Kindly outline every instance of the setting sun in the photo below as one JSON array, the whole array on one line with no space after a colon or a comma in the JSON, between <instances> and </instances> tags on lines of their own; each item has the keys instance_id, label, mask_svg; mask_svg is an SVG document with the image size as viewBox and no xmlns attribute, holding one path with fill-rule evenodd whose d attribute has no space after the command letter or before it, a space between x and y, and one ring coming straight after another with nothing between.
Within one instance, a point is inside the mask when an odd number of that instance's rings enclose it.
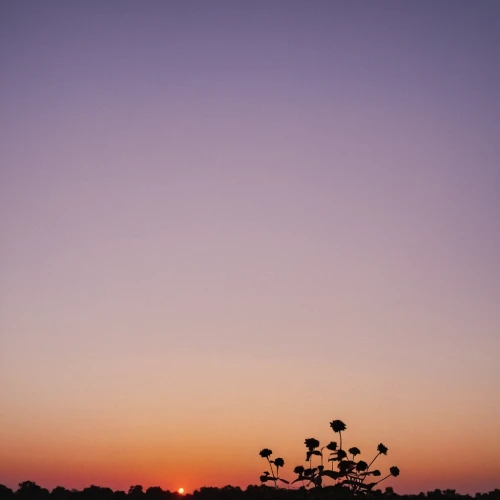
<instances>
[{"instance_id":1,"label":"setting sun","mask_svg":"<svg viewBox=\"0 0 500 500\"><path fill-rule=\"evenodd\" d=\"M183 489L182 487L178 489L178 493L181 494L185 493L184 492L184 487Z\"/></svg>"}]
</instances>

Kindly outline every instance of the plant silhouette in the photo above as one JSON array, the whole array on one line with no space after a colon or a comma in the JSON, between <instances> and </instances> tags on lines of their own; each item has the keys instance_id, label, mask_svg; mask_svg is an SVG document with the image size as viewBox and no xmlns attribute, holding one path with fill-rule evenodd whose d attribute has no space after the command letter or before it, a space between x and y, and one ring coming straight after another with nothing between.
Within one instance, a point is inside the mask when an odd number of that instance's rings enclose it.
<instances>
[{"instance_id":1,"label":"plant silhouette","mask_svg":"<svg viewBox=\"0 0 500 500\"><path fill-rule=\"evenodd\" d=\"M76 500L131 500L139 497L144 500L305 500L306 495L312 500L349 500L351 493L346 486L326 486L322 488L314 488L314 490L283 488L277 490L264 484L259 486L250 485L245 489L228 485L220 488L214 487L202 487L192 493L186 493L182 496L175 491L164 490L158 486L154 486L147 488L129 488L129 492L120 490L114 491L110 488L92 485L81 490L67 489L61 486L56 486L51 492L45 488L31 481L20 483L17 491L13 491L7 486L0 484L0 500ZM476 495L462 494L453 489L436 490L414 494L396 494L391 486L387 486L384 491L377 489L370 490L366 496L366 500L500 500L500 489L496 489L487 493L476 493ZM396 475L400 470L392 470ZM293 470L298 474L299 470Z\"/></svg>"},{"instance_id":2,"label":"plant silhouette","mask_svg":"<svg viewBox=\"0 0 500 500\"><path fill-rule=\"evenodd\" d=\"M276 489L278 488L278 481L288 484L290 483L288 481L279 477L279 468L284 466L284 459L279 457L273 460L270 460L270 456L272 455L272 450L265 448L260 451L259 454L261 457L267 459L270 468L271 476L268 471L264 471L260 478L261 482L273 481ZM273 469L273 463L275 467L275 472Z\"/></svg>"},{"instance_id":3,"label":"plant silhouette","mask_svg":"<svg viewBox=\"0 0 500 500\"><path fill-rule=\"evenodd\" d=\"M295 467L294 472L298 476L291 484L301 481L303 486L321 488L326 479L333 480L336 486L346 487L355 495L372 491L375 486L390 477L398 477L400 472L398 467L394 466L390 467L389 474L377 481L367 482L370 477L381 477L380 470L370 468L380 455L387 455L388 448L381 443L377 447L377 453L369 464L363 460L356 461L356 457L361 454L361 450L355 446L349 448L347 453L342 447L342 434L347 428L344 422L340 420L332 420L330 424L331 429L339 435L339 447L334 440L320 449L320 442L314 438L306 438L304 442L306 449L306 458L307 468L301 465ZM278 489L278 480L288 484L289 482L279 477L278 468L284 466L284 461L280 458L270 461L272 451L268 449L262 449L259 455L268 460L271 472L271 476L267 470L260 478L263 483L274 481L275 488ZM330 450L328 460L331 464L331 470L324 467L323 449ZM320 464L314 467L311 458L315 455L320 457ZM337 463L338 470L334 470L334 463ZM275 473L271 464L275 464L276 474ZM348 458L348 453L352 456L352 460Z\"/></svg>"},{"instance_id":4,"label":"plant silhouette","mask_svg":"<svg viewBox=\"0 0 500 500\"><path fill-rule=\"evenodd\" d=\"M330 422L330 426L335 433L339 433L340 445L340 449L342 449L342 431L346 431L346 425L340 420L332 420L334 421Z\"/></svg>"}]
</instances>

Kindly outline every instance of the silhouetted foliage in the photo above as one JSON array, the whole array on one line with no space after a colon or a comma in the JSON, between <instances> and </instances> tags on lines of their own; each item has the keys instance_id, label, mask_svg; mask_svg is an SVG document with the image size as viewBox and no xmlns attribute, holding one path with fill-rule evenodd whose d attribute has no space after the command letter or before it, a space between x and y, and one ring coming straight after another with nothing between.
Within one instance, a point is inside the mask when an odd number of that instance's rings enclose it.
<instances>
[{"instance_id":1,"label":"silhouetted foliage","mask_svg":"<svg viewBox=\"0 0 500 500\"><path fill-rule=\"evenodd\" d=\"M355 461L356 457L361 454L360 449L354 446L348 449L348 453L342 448L342 432L347 430L344 422L340 420L332 420L330 424L331 429L339 435L339 448L334 440L327 445L320 448L320 442L314 438L306 438L304 442L306 449L306 461L309 467L298 466L293 469L298 476L292 483L302 482L302 488L323 488L325 480L334 481L334 486L347 488L353 495L358 494L365 495L373 490L376 485L390 477L398 477L400 472L397 466L391 467L388 475L377 481L369 482L370 476L377 477L381 475L378 469L370 470L371 466L381 454L387 455L388 448L381 443L377 447L377 453L369 464L364 460ZM270 449L262 449L260 455L269 461L271 468L271 475L266 471L259 477L262 483L274 481L276 490L278 488L277 481L288 482L277 475L278 468L284 465L282 459L277 459L273 462L269 459L272 453ZM331 464L331 470L325 468L323 451L325 448L330 451L328 460ZM313 467L313 456L318 456L321 463ZM276 465L276 475L275 477L271 464ZM336 461L338 470L333 469ZM353 459L347 458L349 453Z\"/></svg>"},{"instance_id":2,"label":"silhouetted foliage","mask_svg":"<svg viewBox=\"0 0 500 500\"><path fill-rule=\"evenodd\" d=\"M128 496L123 490L114 491L96 486L91 486L81 491L68 489L58 486L50 492L33 482L25 481L19 485L18 491L13 491L4 485L0 485L0 500L15 500L21 498L25 500L36 500L43 498L50 500L99 500L103 498L111 498L115 500L128 500L132 497L139 497L150 500L303 500L307 497L311 500L349 500L352 496L352 490L343 484L328 485L318 488L307 489L303 487L291 489L278 488L261 485L250 485L244 490L238 487L226 486L222 488L208 487L203 487L190 494L180 495L176 492L171 492L156 486L148 488L145 493L142 487L135 485L130 487ZM447 489L442 491L438 489L416 495L400 495L395 493L393 487L387 486L384 492L380 489L373 488L368 491L360 491L356 494L367 498L366 500L422 500L500 500L500 490L496 489L488 493L478 493L474 496L458 494L454 489ZM297 466L294 471L298 474L303 474L306 470L301 466Z\"/></svg>"},{"instance_id":3,"label":"silhouetted foliage","mask_svg":"<svg viewBox=\"0 0 500 500\"><path fill-rule=\"evenodd\" d=\"M128 495L129 497L138 498L142 498L143 494L144 496L143 486L141 485L134 485L136 486L132 486L129 488Z\"/></svg>"},{"instance_id":4,"label":"silhouetted foliage","mask_svg":"<svg viewBox=\"0 0 500 500\"><path fill-rule=\"evenodd\" d=\"M15 498L14 492L11 489L4 485L0 484L0 499L3 500L14 500Z\"/></svg>"},{"instance_id":5,"label":"silhouetted foliage","mask_svg":"<svg viewBox=\"0 0 500 500\"><path fill-rule=\"evenodd\" d=\"M70 492L65 488L61 486L56 486L52 491L50 495L52 500L68 500Z\"/></svg>"},{"instance_id":6,"label":"silhouetted foliage","mask_svg":"<svg viewBox=\"0 0 500 500\"><path fill-rule=\"evenodd\" d=\"M19 483L19 489L15 492L16 497L20 500L48 500L50 495L48 490L39 486L35 482L29 481L26 481Z\"/></svg>"}]
</instances>

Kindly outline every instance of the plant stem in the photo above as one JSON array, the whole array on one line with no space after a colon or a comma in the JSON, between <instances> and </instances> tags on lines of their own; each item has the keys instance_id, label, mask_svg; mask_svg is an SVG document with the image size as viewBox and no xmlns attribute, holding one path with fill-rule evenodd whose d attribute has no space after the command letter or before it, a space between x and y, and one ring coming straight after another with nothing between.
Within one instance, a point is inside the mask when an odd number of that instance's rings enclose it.
<instances>
[{"instance_id":1,"label":"plant stem","mask_svg":"<svg viewBox=\"0 0 500 500\"><path fill-rule=\"evenodd\" d=\"M378 484L383 481L389 477L393 476L391 475L393 474L389 474L383 478L375 483L375 485Z\"/></svg>"},{"instance_id":2,"label":"plant stem","mask_svg":"<svg viewBox=\"0 0 500 500\"><path fill-rule=\"evenodd\" d=\"M272 467L271 460L270 462L269 457L267 457L268 462L270 467L271 472L275 485L276 490L277 488L277 480Z\"/></svg>"},{"instance_id":3,"label":"plant stem","mask_svg":"<svg viewBox=\"0 0 500 500\"><path fill-rule=\"evenodd\" d=\"M370 463L368 466L367 470L369 470L371 466L380 454L380 452L379 452Z\"/></svg>"}]
</instances>

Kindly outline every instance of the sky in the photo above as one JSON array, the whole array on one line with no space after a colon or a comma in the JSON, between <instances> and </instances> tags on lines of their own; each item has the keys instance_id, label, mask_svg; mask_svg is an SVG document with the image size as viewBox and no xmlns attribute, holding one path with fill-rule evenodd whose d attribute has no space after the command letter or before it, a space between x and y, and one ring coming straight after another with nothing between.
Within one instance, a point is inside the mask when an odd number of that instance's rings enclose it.
<instances>
[{"instance_id":1,"label":"sky","mask_svg":"<svg viewBox=\"0 0 500 500\"><path fill-rule=\"evenodd\" d=\"M257 452L266 447L285 459L283 476L291 480L294 465L304 464L304 438L316 437L323 445L336 438L328 423L339 418L348 425L343 444L361 448L361 459L371 459L380 441L390 449L379 461L382 472L397 464L402 475L384 483L403 493L449 488L471 493L500 487L500 95L500 4L495 1L263 1L29 1L0 0L0 482L12 488L28 478L45 487L83 488L92 484L127 490L133 484L191 491L201 486L257 484L266 464Z\"/></svg>"}]
</instances>

